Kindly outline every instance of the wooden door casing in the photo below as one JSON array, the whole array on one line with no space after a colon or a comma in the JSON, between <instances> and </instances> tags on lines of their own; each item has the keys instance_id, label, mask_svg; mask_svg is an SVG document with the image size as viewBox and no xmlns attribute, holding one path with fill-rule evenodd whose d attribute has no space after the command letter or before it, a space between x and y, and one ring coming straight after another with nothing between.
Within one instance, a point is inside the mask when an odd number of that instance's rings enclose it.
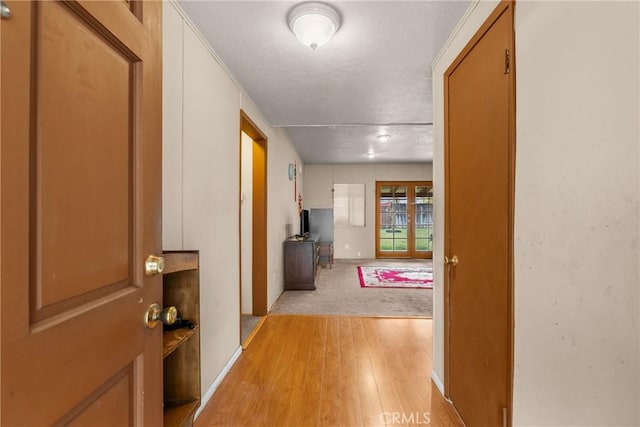
<instances>
[{"instance_id":1,"label":"wooden door casing","mask_svg":"<svg viewBox=\"0 0 640 427\"><path fill-rule=\"evenodd\" d=\"M495 10L445 73L445 255L450 258L455 255L458 259L458 265L448 265L445 280L445 388L448 396L466 424L470 426L499 426L511 424L513 357L513 234L515 122L515 98L513 16L513 2L503 1Z\"/></svg>"},{"instance_id":2,"label":"wooden door casing","mask_svg":"<svg viewBox=\"0 0 640 427\"><path fill-rule=\"evenodd\" d=\"M13 15L0 26L2 64L0 181L2 210L0 250L1 280L1 400L0 421L1 425L160 425L162 421L162 328L145 329L142 316L150 303L162 301L161 276L144 276L144 260L148 254L161 254L161 4L157 2L36 2L6 1Z\"/></svg>"}]
</instances>

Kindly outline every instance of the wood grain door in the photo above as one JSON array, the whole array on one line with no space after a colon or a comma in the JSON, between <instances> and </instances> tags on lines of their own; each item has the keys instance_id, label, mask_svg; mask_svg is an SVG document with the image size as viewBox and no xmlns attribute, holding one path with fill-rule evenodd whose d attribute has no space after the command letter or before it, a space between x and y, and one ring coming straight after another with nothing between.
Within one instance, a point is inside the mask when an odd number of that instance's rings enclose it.
<instances>
[{"instance_id":1,"label":"wood grain door","mask_svg":"<svg viewBox=\"0 0 640 427\"><path fill-rule=\"evenodd\" d=\"M13 16L1 22L1 210L1 404L1 426L78 425L162 425L162 328L145 329L143 314L152 302L162 302L161 277L144 275L144 261L149 254L161 254L161 2L114 1L110 2L7 1Z\"/></svg>"},{"instance_id":2,"label":"wood grain door","mask_svg":"<svg viewBox=\"0 0 640 427\"><path fill-rule=\"evenodd\" d=\"M513 53L513 3L503 1L445 74L445 130L445 204L445 254L449 259L445 284L446 330L445 353L446 391L467 426L502 426L510 423L512 376L512 282L514 102Z\"/></svg>"}]
</instances>

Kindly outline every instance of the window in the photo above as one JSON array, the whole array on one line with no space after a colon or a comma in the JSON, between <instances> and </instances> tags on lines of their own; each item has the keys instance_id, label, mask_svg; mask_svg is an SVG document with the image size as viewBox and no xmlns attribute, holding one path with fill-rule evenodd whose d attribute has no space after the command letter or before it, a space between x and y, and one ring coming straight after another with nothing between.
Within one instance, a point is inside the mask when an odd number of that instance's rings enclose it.
<instances>
[{"instance_id":1,"label":"window","mask_svg":"<svg viewBox=\"0 0 640 427\"><path fill-rule=\"evenodd\" d=\"M334 225L344 227L361 227L365 226L365 184L333 184L333 191Z\"/></svg>"}]
</instances>

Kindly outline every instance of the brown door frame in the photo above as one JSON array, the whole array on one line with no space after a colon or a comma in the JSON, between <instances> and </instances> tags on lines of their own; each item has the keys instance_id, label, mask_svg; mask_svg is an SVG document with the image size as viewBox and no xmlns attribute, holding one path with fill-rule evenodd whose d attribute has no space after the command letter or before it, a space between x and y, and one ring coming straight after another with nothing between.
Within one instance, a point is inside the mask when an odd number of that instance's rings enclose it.
<instances>
[{"instance_id":1,"label":"brown door frame","mask_svg":"<svg viewBox=\"0 0 640 427\"><path fill-rule=\"evenodd\" d=\"M508 122L509 156L507 165L499 165L508 167L508 179L509 183L508 194L509 216L508 233L508 264L509 268L507 285L508 293L508 311L509 315L507 329L508 346L510 354L509 362L507 367L508 373L507 408L508 414L506 418L507 425L512 425L513 405L514 328L513 279L513 252L515 197L515 152L516 146L515 95L515 47L513 30L509 43L510 54L509 87L509 113ZM450 216L449 191L450 186L449 161L450 136L449 129L449 78L484 35L504 13L510 13L512 30L514 16L515 0L502 0L477 31L446 71L444 77L444 171L445 221L444 252L448 257L451 253L450 243ZM445 373L444 377L445 395L449 399L450 381L450 303L450 291L449 274L444 274L444 365ZM474 357L470 353L467 357Z\"/></svg>"},{"instance_id":2,"label":"brown door frame","mask_svg":"<svg viewBox=\"0 0 640 427\"><path fill-rule=\"evenodd\" d=\"M246 133L253 140L252 161L253 165L252 178L253 189L252 210L252 238L253 242L252 249L252 315L257 316L265 316L268 310L267 273L267 148L268 138L242 109L240 115L240 130L239 134L240 154L240 184L242 184L242 132ZM240 301L242 301L242 237L241 226L242 222L241 209L239 209L239 237L240 271L239 275Z\"/></svg>"},{"instance_id":3,"label":"brown door frame","mask_svg":"<svg viewBox=\"0 0 640 427\"><path fill-rule=\"evenodd\" d=\"M380 202L379 195L381 186L407 186L407 200L411 198L415 199L415 186L423 185L433 187L432 181L420 180L418 181L376 181L375 208L376 219L375 220L375 248L376 258L396 258L431 259L433 251L427 251L420 253L415 250L415 237L413 234L414 223L407 227L407 251L406 256L399 256L396 254L391 255L380 250ZM408 203L407 210L408 217L413 221L415 217L415 205L412 203ZM411 246L414 250L409 250Z\"/></svg>"}]
</instances>

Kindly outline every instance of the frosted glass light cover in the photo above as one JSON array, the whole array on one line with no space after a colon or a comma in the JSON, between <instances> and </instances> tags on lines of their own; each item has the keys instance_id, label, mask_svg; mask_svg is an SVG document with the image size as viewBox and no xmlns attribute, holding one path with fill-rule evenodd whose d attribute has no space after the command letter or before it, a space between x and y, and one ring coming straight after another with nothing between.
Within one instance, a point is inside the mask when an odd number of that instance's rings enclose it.
<instances>
[{"instance_id":1,"label":"frosted glass light cover","mask_svg":"<svg viewBox=\"0 0 640 427\"><path fill-rule=\"evenodd\" d=\"M299 40L304 44L314 49L326 43L333 35L336 31L336 26L332 20L325 16L313 14L308 14L298 17L293 24L293 30Z\"/></svg>"},{"instance_id":2,"label":"frosted glass light cover","mask_svg":"<svg viewBox=\"0 0 640 427\"><path fill-rule=\"evenodd\" d=\"M289 27L299 40L302 43L314 49L326 43L336 32L340 28L341 19L339 13L332 7L325 3L311 2L306 2L298 5L291 9L288 18Z\"/></svg>"}]
</instances>

